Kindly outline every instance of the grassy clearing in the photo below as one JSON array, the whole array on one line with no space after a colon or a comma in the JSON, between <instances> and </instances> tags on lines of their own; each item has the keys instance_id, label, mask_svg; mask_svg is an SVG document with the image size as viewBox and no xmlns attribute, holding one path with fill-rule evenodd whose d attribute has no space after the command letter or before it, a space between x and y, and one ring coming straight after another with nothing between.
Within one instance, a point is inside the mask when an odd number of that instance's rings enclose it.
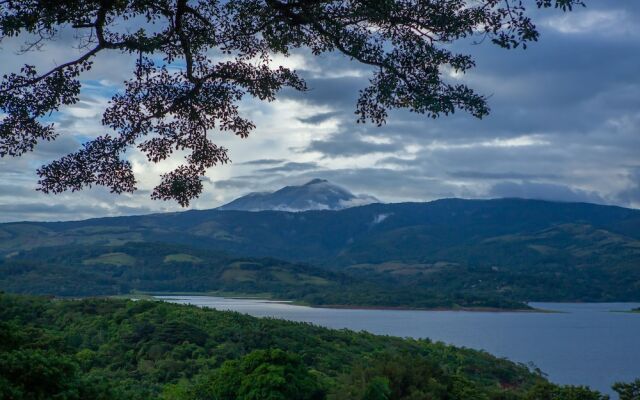
<instances>
[{"instance_id":1,"label":"grassy clearing","mask_svg":"<svg viewBox=\"0 0 640 400\"><path fill-rule=\"evenodd\" d=\"M192 263L194 264L203 262L201 261L203 260L198 257L189 254L183 253L179 253L177 254L171 254L164 257L164 263L173 263L171 262L180 263Z\"/></svg>"},{"instance_id":2,"label":"grassy clearing","mask_svg":"<svg viewBox=\"0 0 640 400\"><path fill-rule=\"evenodd\" d=\"M131 266L135 265L136 259L125 253L118 252L114 253L106 253L94 258L84 260L82 264L89 265L103 264L106 265Z\"/></svg>"}]
</instances>

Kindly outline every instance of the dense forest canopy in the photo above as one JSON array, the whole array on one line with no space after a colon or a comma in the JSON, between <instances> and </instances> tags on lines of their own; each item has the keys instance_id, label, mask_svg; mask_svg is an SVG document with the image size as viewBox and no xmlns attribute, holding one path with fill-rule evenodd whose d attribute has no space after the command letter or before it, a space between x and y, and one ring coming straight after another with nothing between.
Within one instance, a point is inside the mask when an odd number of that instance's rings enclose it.
<instances>
[{"instance_id":1,"label":"dense forest canopy","mask_svg":"<svg viewBox=\"0 0 640 400\"><path fill-rule=\"evenodd\" d=\"M98 54L113 52L137 55L137 61L122 91L114 95L103 115L104 134L83 144L83 148L39 169L41 191L56 193L100 184L117 193L135 191L136 179L124 151L135 145L154 163L167 159L176 151L187 151L186 162L165 175L150 196L157 199L173 199L185 206L203 190L201 179L209 167L230 161L226 149L215 144L208 135L212 131L227 131L245 138L255 126L239 112L239 103L245 95L271 102L282 87L305 91L305 81L293 70L274 63L274 55L287 55L300 48L316 56L328 52L337 52L372 69L369 87L362 89L355 109L359 122L384 123L390 109L403 108L435 118L461 109L479 118L489 114L488 99L463 83L449 82L447 72L462 74L475 66L473 57L453 51L450 44L462 40L489 41L504 48L525 47L540 36L526 9L555 7L564 11L583 3L579 0L537 0L530 6L521 0L382 0L299 0L293 1L263 0L195 1L181 0L120 0L12 1L0 1L0 39L28 36L24 51L41 48L69 28L74 31L80 55L43 71L30 64L4 76L0 82L0 156L19 156L34 149L38 142L54 140L58 134L49 116L59 108L78 102L84 73L92 68Z\"/></svg>"},{"instance_id":2,"label":"dense forest canopy","mask_svg":"<svg viewBox=\"0 0 640 400\"><path fill-rule=\"evenodd\" d=\"M514 400L606 400L606 396L584 387L560 386L549 383L541 374L526 367L479 351L458 348L424 340L404 339L316 327L308 324L250 317L235 313L150 301L86 300L60 300L0 294L0 399L123 399L132 400L157 398L166 400L243 399L355 399ZM622 400L637 399L638 381L630 384L617 384L614 389L622 394Z\"/></svg>"},{"instance_id":3,"label":"dense forest canopy","mask_svg":"<svg viewBox=\"0 0 640 400\"><path fill-rule=\"evenodd\" d=\"M0 289L13 293L52 295L63 297L76 297L156 293L214 293L227 296L234 295L267 297L279 300L292 300L303 304L321 306L367 306L409 308L476 308L531 309L527 305L509 293L497 293L485 287L470 288L480 278L486 277L470 270L469 277L462 282L451 282L450 274L444 274L428 284L408 285L387 280L350 275L305 264L292 263L270 258L239 258L192 248L159 243L131 244L115 247L94 246L47 248L13 256L8 259L0 258Z\"/></svg>"}]
</instances>

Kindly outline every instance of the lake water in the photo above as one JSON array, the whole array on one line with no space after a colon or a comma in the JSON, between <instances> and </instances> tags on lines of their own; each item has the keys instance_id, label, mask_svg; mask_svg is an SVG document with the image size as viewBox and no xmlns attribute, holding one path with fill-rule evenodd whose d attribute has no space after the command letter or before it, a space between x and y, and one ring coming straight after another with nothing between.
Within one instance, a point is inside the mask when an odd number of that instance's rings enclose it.
<instances>
[{"instance_id":1,"label":"lake water","mask_svg":"<svg viewBox=\"0 0 640 400\"><path fill-rule=\"evenodd\" d=\"M296 321L303 321L331 328L346 328L357 331L364 330L372 333L404 337L427 338L459 346L485 350L494 355L525 363L533 363L547 374L550 380L563 384L586 385L606 393L613 394L609 386L617 381L630 381L640 377L640 314L619 312L640 306L640 303L601 303L579 304L555 303L530 303L536 308L559 311L559 313L477 312L449 311L417 311L328 309L304 307L270 301L199 296L157 296L164 300L182 304L191 304L223 310L231 310L259 317L272 317Z\"/></svg>"}]
</instances>

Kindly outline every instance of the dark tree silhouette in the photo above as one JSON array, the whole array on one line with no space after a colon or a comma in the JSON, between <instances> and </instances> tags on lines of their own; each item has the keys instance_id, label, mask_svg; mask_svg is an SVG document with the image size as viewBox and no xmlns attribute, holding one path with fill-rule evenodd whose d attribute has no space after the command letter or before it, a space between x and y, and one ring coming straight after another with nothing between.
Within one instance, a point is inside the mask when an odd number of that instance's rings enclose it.
<instances>
[{"instance_id":1,"label":"dark tree silhouette","mask_svg":"<svg viewBox=\"0 0 640 400\"><path fill-rule=\"evenodd\" d=\"M38 169L40 190L55 193L101 184L116 193L135 191L136 182L130 163L123 158L126 149L136 145L152 163L164 160L177 150L187 150L186 163L164 176L151 195L156 199L175 199L184 207L203 190L201 180L208 168L229 161L226 149L215 145L207 135L213 130L228 131L245 138L255 125L239 114L238 103L246 95L271 102L282 87L306 90L305 82L291 69L273 65L272 54L288 54L292 49L307 48L315 55L336 51L355 61L373 67L370 85L361 91L356 107L358 122L384 123L389 109L403 108L435 118L461 109L481 118L490 112L485 98L463 84L452 84L443 79L445 69L463 73L475 65L471 55L454 53L447 44L469 37L486 38L504 48L524 47L539 36L521 0L18 0L0 0L0 39L28 34L38 38L27 44L27 49L38 47L55 38L62 29L75 28L84 54L43 73L27 64L18 72L5 75L0 83L0 156L18 156L34 149L37 142L56 139L57 133L45 116L79 100L82 73L92 68L96 54L108 51L137 54L137 63L122 92L115 95L101 119L107 133L84 144L82 149ZM537 8L553 7L568 11L582 0L535 0ZM117 28L124 21L135 21L140 28L134 32L123 32ZM216 61L207 55L214 50L226 56Z\"/></svg>"},{"instance_id":2,"label":"dark tree silhouette","mask_svg":"<svg viewBox=\"0 0 640 400\"><path fill-rule=\"evenodd\" d=\"M617 392L620 400L640 400L640 377L634 381L629 383L617 382L612 386L613 390Z\"/></svg>"}]
</instances>

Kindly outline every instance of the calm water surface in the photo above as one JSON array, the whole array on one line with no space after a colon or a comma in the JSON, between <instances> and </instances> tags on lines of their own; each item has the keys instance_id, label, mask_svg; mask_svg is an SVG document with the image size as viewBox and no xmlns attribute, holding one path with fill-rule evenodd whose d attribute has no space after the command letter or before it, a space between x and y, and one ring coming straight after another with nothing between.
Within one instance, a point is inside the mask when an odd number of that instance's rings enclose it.
<instances>
[{"instance_id":1,"label":"calm water surface","mask_svg":"<svg viewBox=\"0 0 640 400\"><path fill-rule=\"evenodd\" d=\"M561 312L554 313L481 312L435 311L355 310L311 308L261 300L235 299L201 296L157 296L162 299L181 304L191 304L223 310L231 310L259 317L273 317L290 320L308 322L331 328L347 328L357 331L364 330L372 333L404 337L427 338L459 346L485 350L495 355L519 362L534 364L548 374L549 379L557 383L587 385L606 393L613 394L609 387L616 381L629 381L640 377L640 314L614 312L639 307L640 303L602 303L580 304L554 303L530 303L534 307Z\"/></svg>"}]
</instances>

